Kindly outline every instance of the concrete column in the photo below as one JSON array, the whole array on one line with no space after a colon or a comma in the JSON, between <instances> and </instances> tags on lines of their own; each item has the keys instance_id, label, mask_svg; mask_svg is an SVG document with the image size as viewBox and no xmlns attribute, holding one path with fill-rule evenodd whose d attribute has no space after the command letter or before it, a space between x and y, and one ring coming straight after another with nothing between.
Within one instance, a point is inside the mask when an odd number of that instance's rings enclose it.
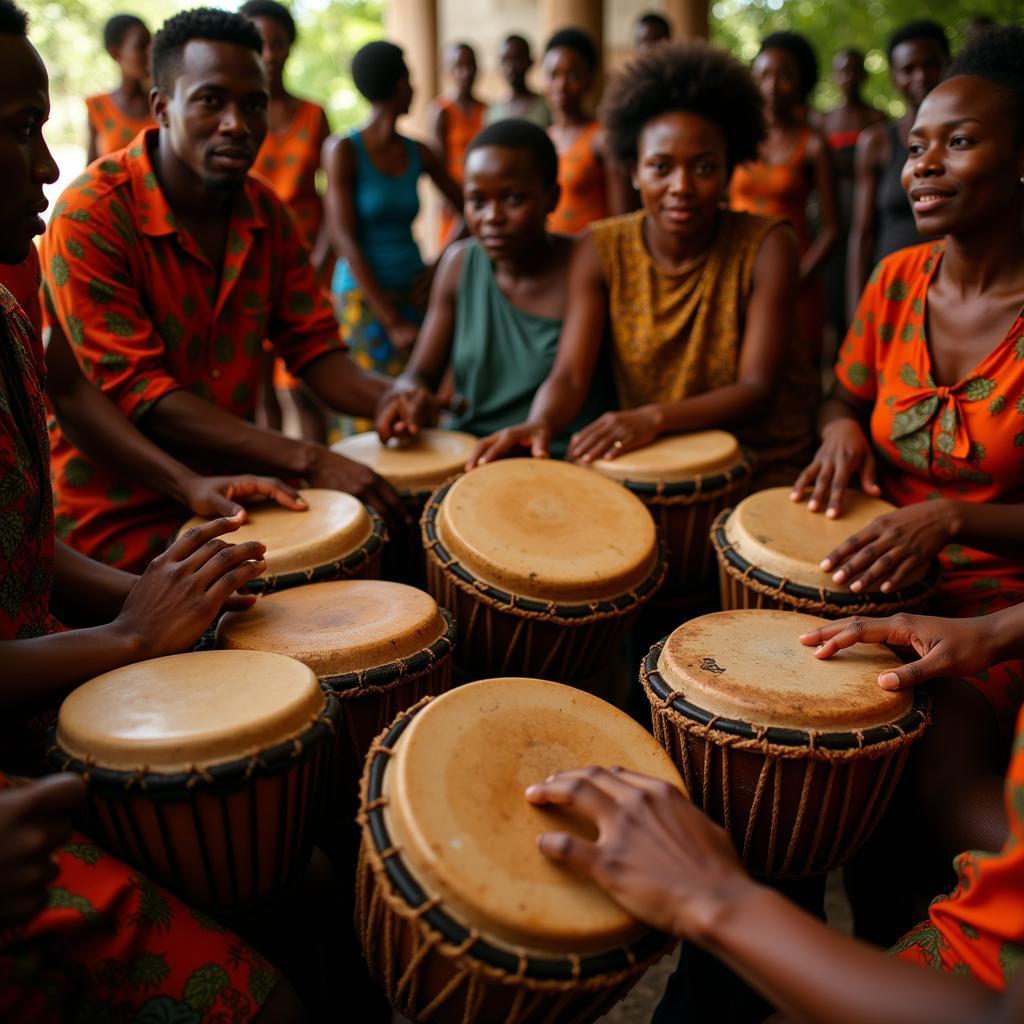
<instances>
[{"instance_id":1,"label":"concrete column","mask_svg":"<svg viewBox=\"0 0 1024 1024\"><path fill-rule=\"evenodd\" d=\"M415 92L414 100L404 129L423 138L426 131L426 115L429 104L439 91L440 75L439 70L437 0L389 0L385 18L385 37L403 48Z\"/></svg>"},{"instance_id":2,"label":"concrete column","mask_svg":"<svg viewBox=\"0 0 1024 1024\"><path fill-rule=\"evenodd\" d=\"M674 28L674 37L680 39L709 38L709 21L708 0L665 0L664 11Z\"/></svg>"}]
</instances>

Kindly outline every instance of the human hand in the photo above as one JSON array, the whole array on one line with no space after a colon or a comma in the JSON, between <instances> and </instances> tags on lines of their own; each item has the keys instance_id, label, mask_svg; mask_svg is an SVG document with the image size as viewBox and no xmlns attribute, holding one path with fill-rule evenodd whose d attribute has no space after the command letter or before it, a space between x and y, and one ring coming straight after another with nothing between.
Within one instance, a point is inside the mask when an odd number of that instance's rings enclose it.
<instances>
[{"instance_id":1,"label":"human hand","mask_svg":"<svg viewBox=\"0 0 1024 1024\"><path fill-rule=\"evenodd\" d=\"M568 459L589 463L599 459L614 458L625 452L651 443L661 432L661 417L656 406L649 405L630 410L606 413L575 434L571 438L567 454Z\"/></svg>"},{"instance_id":2,"label":"human hand","mask_svg":"<svg viewBox=\"0 0 1024 1024\"><path fill-rule=\"evenodd\" d=\"M325 448L320 448L315 455L309 475L309 482L314 487L337 490L349 493L363 501L384 517L389 526L393 527L410 522L408 513L398 494L390 484L366 466Z\"/></svg>"},{"instance_id":3,"label":"human hand","mask_svg":"<svg viewBox=\"0 0 1024 1024\"><path fill-rule=\"evenodd\" d=\"M25 924L48 905L48 886L58 873L53 853L70 838L72 831L71 814L84 798L86 790L80 776L63 773L29 781L0 790L0 931Z\"/></svg>"},{"instance_id":4,"label":"human hand","mask_svg":"<svg viewBox=\"0 0 1024 1024\"><path fill-rule=\"evenodd\" d=\"M375 426L381 441L385 443L393 437L411 437L417 435L423 427L433 425L437 422L438 403L432 393L424 386L396 382L378 402Z\"/></svg>"},{"instance_id":5,"label":"human hand","mask_svg":"<svg viewBox=\"0 0 1024 1024\"><path fill-rule=\"evenodd\" d=\"M304 511L308 506L295 489L276 478L244 474L232 476L205 476L194 474L181 484L185 503L195 515L206 517L231 517L241 512L243 523L247 518L245 511L239 500L260 499L271 499L286 508L297 511Z\"/></svg>"},{"instance_id":6,"label":"human hand","mask_svg":"<svg viewBox=\"0 0 1024 1024\"><path fill-rule=\"evenodd\" d=\"M876 460L869 441L859 423L850 417L843 417L828 424L824 429L821 443L812 461L801 473L794 484L790 497L795 502L802 501L806 488L813 488L807 506L812 513L819 511L827 501L826 515L831 519L840 516L844 496L854 474L859 475L861 490L875 498L882 493L877 482Z\"/></svg>"},{"instance_id":7,"label":"human hand","mask_svg":"<svg viewBox=\"0 0 1024 1024\"><path fill-rule=\"evenodd\" d=\"M385 330L392 345L397 351L408 351L412 349L417 339L419 331L419 325L401 318L397 318L385 324Z\"/></svg>"},{"instance_id":8,"label":"human hand","mask_svg":"<svg viewBox=\"0 0 1024 1024\"><path fill-rule=\"evenodd\" d=\"M899 613L892 616L880 618L850 617L837 620L801 636L801 644L818 647L814 656L823 659L830 658L839 651L859 643L886 644L890 646L913 649L921 659L880 674L878 678L880 687L890 690L907 688L941 676L967 676L983 671L1001 660L990 615L958 619Z\"/></svg>"},{"instance_id":9,"label":"human hand","mask_svg":"<svg viewBox=\"0 0 1024 1024\"><path fill-rule=\"evenodd\" d=\"M876 518L867 526L844 541L821 562L821 569L832 573L833 582L847 584L855 594L870 589L881 581L878 588L884 593L892 592L928 566L955 535L955 520L949 500L941 499L905 506Z\"/></svg>"},{"instance_id":10,"label":"human hand","mask_svg":"<svg viewBox=\"0 0 1024 1024\"><path fill-rule=\"evenodd\" d=\"M746 875L725 830L714 824L672 784L624 770L593 767L560 773L526 789L527 800L538 806L558 806L595 825L598 831L598 840L588 841L566 833L546 832L537 839L540 850L549 858L592 879L630 913L651 926L683 938L701 939L724 899L731 899L754 884Z\"/></svg>"},{"instance_id":11,"label":"human hand","mask_svg":"<svg viewBox=\"0 0 1024 1024\"><path fill-rule=\"evenodd\" d=\"M239 516L217 519L189 529L164 552L153 559L129 594L119 616L108 628L125 638L136 656L133 660L142 660L175 653L191 648L222 609L241 610L250 607L255 600L253 595L235 593L265 570L264 545L254 541L231 545L219 537L235 530L243 523Z\"/></svg>"},{"instance_id":12,"label":"human hand","mask_svg":"<svg viewBox=\"0 0 1024 1024\"><path fill-rule=\"evenodd\" d=\"M539 423L524 423L503 429L480 440L468 462L466 468L471 469L478 465L494 461L521 448L528 448L532 457L545 458L549 456L551 432L547 426Z\"/></svg>"}]
</instances>

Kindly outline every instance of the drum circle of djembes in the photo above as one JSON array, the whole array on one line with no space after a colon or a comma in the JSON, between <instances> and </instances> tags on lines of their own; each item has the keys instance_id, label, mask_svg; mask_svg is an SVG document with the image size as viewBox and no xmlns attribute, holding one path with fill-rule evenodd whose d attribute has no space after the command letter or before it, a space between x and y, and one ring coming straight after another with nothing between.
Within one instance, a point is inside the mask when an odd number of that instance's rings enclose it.
<instances>
[{"instance_id":1,"label":"drum circle of djembes","mask_svg":"<svg viewBox=\"0 0 1024 1024\"><path fill-rule=\"evenodd\" d=\"M641 681L651 705L655 735L675 761L696 804L728 830L748 870L765 878L794 878L821 875L843 864L866 841L883 814L900 777L910 748L928 724L928 700L923 691L884 691L877 683L878 674L901 663L886 647L862 644L821 661L797 637L825 623L827 619L788 611L751 609L720 612L693 618L651 649L641 667Z\"/></svg>"},{"instance_id":2,"label":"drum circle of djembes","mask_svg":"<svg viewBox=\"0 0 1024 1024\"><path fill-rule=\"evenodd\" d=\"M551 682L509 678L467 683L400 716L370 751L362 782L362 840L357 891L357 925L372 976L382 985L394 1009L413 1020L450 1024L586 1024L606 1012L674 941L639 924L592 882L547 860L536 845L539 832L558 829L593 839L594 831L560 809L535 807L525 800L524 789L555 772L589 765L620 766L662 779L683 789L678 773L654 739L626 715L585 691Z\"/></svg>"},{"instance_id":3,"label":"drum circle of djembes","mask_svg":"<svg viewBox=\"0 0 1024 1024\"><path fill-rule=\"evenodd\" d=\"M434 490L463 471L478 442L475 436L462 432L425 427L411 439L382 443L375 432L359 433L343 439L332 446L332 450L370 468L394 487L401 497L412 522L406 527L395 528L382 557L382 577L424 588L426 571L419 521L427 501Z\"/></svg>"},{"instance_id":4,"label":"drum circle of djembes","mask_svg":"<svg viewBox=\"0 0 1024 1024\"><path fill-rule=\"evenodd\" d=\"M82 828L106 849L199 908L228 911L250 907L280 893L301 876L309 862L331 760L338 709L337 697L323 693L311 669L281 655L248 652L208 651L162 657L105 673L75 689L62 704L49 757L51 768L79 773L88 785Z\"/></svg>"},{"instance_id":5,"label":"drum circle of djembes","mask_svg":"<svg viewBox=\"0 0 1024 1024\"><path fill-rule=\"evenodd\" d=\"M885 615L920 608L929 600L939 580L937 563L889 594L880 590L854 592L845 584L835 583L819 563L842 542L870 524L877 517L895 509L890 503L850 490L845 495L842 515L834 520L790 500L790 489L779 487L754 493L718 516L712 528L711 539L718 559L723 609L752 608L790 609L834 618L857 614Z\"/></svg>"},{"instance_id":6,"label":"drum circle of djembes","mask_svg":"<svg viewBox=\"0 0 1024 1024\"><path fill-rule=\"evenodd\" d=\"M541 677L584 685L609 665L641 606L652 598L665 575L665 562L655 525L643 503L624 488L586 469L562 462L525 458L483 464L440 488L429 500L421 523L427 556L428 588L441 605L452 610L460 630L455 663L457 679L509 675Z\"/></svg>"},{"instance_id":7,"label":"drum circle of djembes","mask_svg":"<svg viewBox=\"0 0 1024 1024\"><path fill-rule=\"evenodd\" d=\"M720 429L662 437L646 446L625 453L615 458L594 461L592 468L624 485L647 506L658 527L668 552L668 573L658 600L698 601L707 596L713 587L716 569L714 553L709 540L711 525L720 512L743 497L750 482L752 459L732 434Z\"/></svg>"}]
</instances>

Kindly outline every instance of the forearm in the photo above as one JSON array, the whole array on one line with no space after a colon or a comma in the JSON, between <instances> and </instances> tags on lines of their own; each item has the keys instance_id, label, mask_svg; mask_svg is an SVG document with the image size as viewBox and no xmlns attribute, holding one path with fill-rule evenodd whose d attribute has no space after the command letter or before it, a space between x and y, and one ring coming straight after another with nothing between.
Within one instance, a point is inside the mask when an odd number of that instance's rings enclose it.
<instances>
[{"instance_id":1,"label":"forearm","mask_svg":"<svg viewBox=\"0 0 1024 1024\"><path fill-rule=\"evenodd\" d=\"M744 978L794 1021L822 1024L860 1024L871 1019L896 1024L954 1024L981 1019L995 1007L996 994L971 980L935 972L898 960L839 933L797 908L774 890L749 882L716 913L697 941Z\"/></svg>"},{"instance_id":2,"label":"forearm","mask_svg":"<svg viewBox=\"0 0 1024 1024\"><path fill-rule=\"evenodd\" d=\"M855 226L851 231L848 247L847 260L847 308L848 322L853 320L865 285L871 270L870 257L874 249L874 238L873 231L865 226L859 229Z\"/></svg>"},{"instance_id":3,"label":"forearm","mask_svg":"<svg viewBox=\"0 0 1024 1024\"><path fill-rule=\"evenodd\" d=\"M138 580L138 576L91 559L60 541L55 543L54 566L54 585L51 594L51 611L64 623L76 625L91 625L110 622L118 615L129 592Z\"/></svg>"},{"instance_id":4,"label":"forearm","mask_svg":"<svg viewBox=\"0 0 1024 1024\"><path fill-rule=\"evenodd\" d=\"M545 425L550 431L551 437L557 437L563 433L579 414L585 402L590 383L573 374L566 373L549 376L537 391L530 409L529 422Z\"/></svg>"},{"instance_id":5,"label":"forearm","mask_svg":"<svg viewBox=\"0 0 1024 1024\"><path fill-rule=\"evenodd\" d=\"M841 400L834 397L829 397L822 403L818 417L818 435L823 435L827 427L833 423L845 420L851 420L859 425L863 426L860 419L854 410L847 404Z\"/></svg>"},{"instance_id":6,"label":"forearm","mask_svg":"<svg viewBox=\"0 0 1024 1024\"><path fill-rule=\"evenodd\" d=\"M741 383L736 383L684 399L656 404L651 408L657 410L660 433L675 433L746 422L764 412L769 400L769 390L764 387Z\"/></svg>"},{"instance_id":7,"label":"forearm","mask_svg":"<svg viewBox=\"0 0 1024 1024\"><path fill-rule=\"evenodd\" d=\"M822 230L800 260L800 279L802 283L808 281L821 269L822 265L832 251L836 241L836 232L834 228Z\"/></svg>"},{"instance_id":8,"label":"forearm","mask_svg":"<svg viewBox=\"0 0 1024 1024\"><path fill-rule=\"evenodd\" d=\"M956 500L948 500L946 513L950 516L952 537L958 542L987 551L1017 558L1024 547L1024 506L1020 505L978 503Z\"/></svg>"},{"instance_id":9,"label":"forearm","mask_svg":"<svg viewBox=\"0 0 1024 1024\"><path fill-rule=\"evenodd\" d=\"M373 419L380 399L393 383L392 379L358 367L343 351L334 351L320 357L307 366L302 372L302 378L320 400L336 411L350 415Z\"/></svg>"}]
</instances>

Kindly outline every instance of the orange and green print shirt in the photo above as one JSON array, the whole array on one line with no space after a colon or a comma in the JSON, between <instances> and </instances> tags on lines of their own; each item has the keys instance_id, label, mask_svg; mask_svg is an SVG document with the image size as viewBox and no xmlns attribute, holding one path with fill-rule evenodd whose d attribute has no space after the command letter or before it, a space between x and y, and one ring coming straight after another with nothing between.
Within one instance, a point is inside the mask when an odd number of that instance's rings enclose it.
<instances>
[{"instance_id":1,"label":"orange and green print shirt","mask_svg":"<svg viewBox=\"0 0 1024 1024\"><path fill-rule=\"evenodd\" d=\"M589 223L609 216L604 168L594 153L595 140L601 130L600 124L595 121L586 126L569 146L558 154L558 181L560 188L560 198L555 210L548 216L548 229L553 232L577 236Z\"/></svg>"},{"instance_id":2,"label":"orange and green print shirt","mask_svg":"<svg viewBox=\"0 0 1024 1024\"><path fill-rule=\"evenodd\" d=\"M223 267L215 269L189 233L178 224L153 172L148 149L156 143L158 128L140 134L129 147L96 162L67 188L56 205L41 251L48 303L43 316L59 321L86 375L109 395L127 417L137 421L161 398L182 387L240 418L252 419L260 380L262 340L268 337L294 373L341 344L329 299L317 283L291 214L266 183L251 176L234 201ZM123 568L139 570L164 547L187 511L164 496L114 472L75 448L54 423L51 427L57 535L82 552Z\"/></svg>"},{"instance_id":3,"label":"orange and green print shirt","mask_svg":"<svg viewBox=\"0 0 1024 1024\"><path fill-rule=\"evenodd\" d=\"M89 123L95 134L97 156L101 157L127 146L140 131L155 124L151 117L139 118L130 117L121 111L110 93L88 97L85 101Z\"/></svg>"},{"instance_id":4,"label":"orange and green print shirt","mask_svg":"<svg viewBox=\"0 0 1024 1024\"><path fill-rule=\"evenodd\" d=\"M938 898L931 905L928 919L905 936L891 951L903 958L929 966L937 970L971 975L979 982L998 990L1003 989L1024 963L1024 713L1022 709L1017 720L1016 733L1005 783L1005 800L1009 831L1005 846L997 853L970 851L962 853L953 862L959 883L950 895Z\"/></svg>"}]
</instances>

